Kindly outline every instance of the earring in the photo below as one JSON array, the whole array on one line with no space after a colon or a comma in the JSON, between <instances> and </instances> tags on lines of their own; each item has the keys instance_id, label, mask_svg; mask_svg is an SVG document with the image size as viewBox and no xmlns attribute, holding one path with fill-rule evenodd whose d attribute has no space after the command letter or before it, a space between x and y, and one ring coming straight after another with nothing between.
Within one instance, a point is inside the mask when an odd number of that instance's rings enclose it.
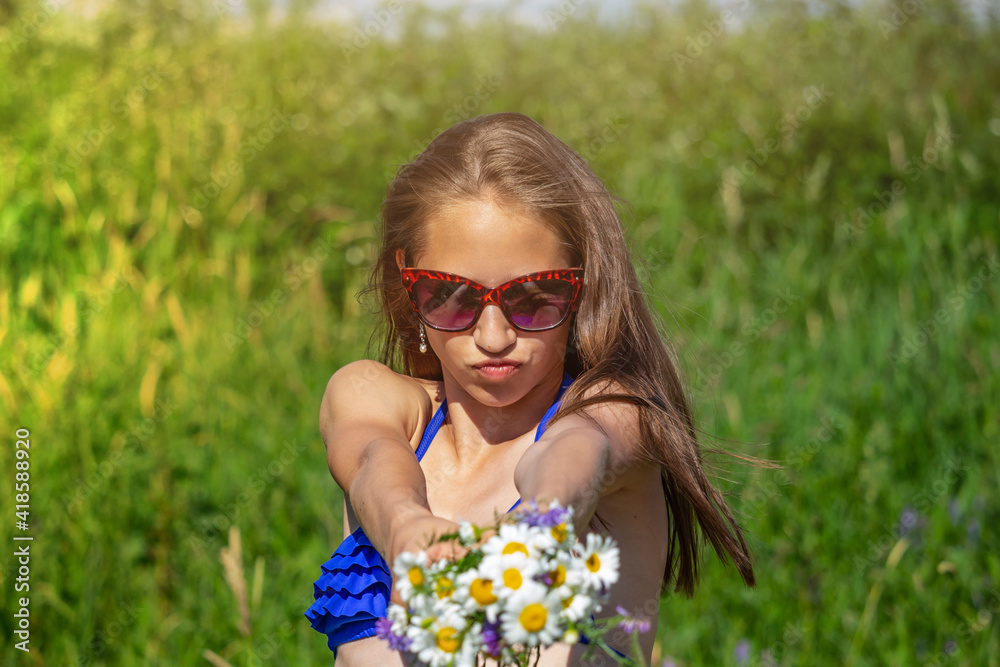
<instances>
[{"instance_id":1,"label":"earring","mask_svg":"<svg viewBox=\"0 0 1000 667\"><path fill-rule=\"evenodd\" d=\"M419 328L420 344L419 349L421 353L426 353L428 348L427 347L427 343L425 335L425 331L422 323L420 323Z\"/></svg>"}]
</instances>

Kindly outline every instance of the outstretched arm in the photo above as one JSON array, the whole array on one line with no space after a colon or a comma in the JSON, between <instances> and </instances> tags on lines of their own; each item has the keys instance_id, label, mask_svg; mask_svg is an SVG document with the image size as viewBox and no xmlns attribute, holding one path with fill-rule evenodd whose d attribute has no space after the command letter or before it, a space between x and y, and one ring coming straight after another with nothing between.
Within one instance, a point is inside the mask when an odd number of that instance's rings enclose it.
<instances>
[{"instance_id":1,"label":"outstretched arm","mask_svg":"<svg viewBox=\"0 0 1000 667\"><path fill-rule=\"evenodd\" d=\"M640 463L638 456L639 430L635 408L621 403L603 403L584 409L585 415L572 414L553 423L538 440L525 451L515 469L515 483L524 503L534 498L541 506L557 498L562 506L574 506L574 526L580 535L591 520L600 498L625 486Z\"/></svg>"},{"instance_id":2,"label":"outstretched arm","mask_svg":"<svg viewBox=\"0 0 1000 667\"><path fill-rule=\"evenodd\" d=\"M371 542L390 565L402 551L416 551L425 546L429 536L455 530L458 525L431 514L426 495L426 481L409 439L419 415L412 389L388 367L376 361L360 360L346 365L332 375L322 401L319 420L330 473L349 499L353 510Z\"/></svg>"}]
</instances>

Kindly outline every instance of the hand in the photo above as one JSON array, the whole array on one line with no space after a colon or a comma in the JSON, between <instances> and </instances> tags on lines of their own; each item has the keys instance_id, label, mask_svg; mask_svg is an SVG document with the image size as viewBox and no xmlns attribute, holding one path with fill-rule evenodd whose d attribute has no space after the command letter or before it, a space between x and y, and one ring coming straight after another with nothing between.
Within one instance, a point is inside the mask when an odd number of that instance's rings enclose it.
<instances>
[{"instance_id":1,"label":"hand","mask_svg":"<svg viewBox=\"0 0 1000 667\"><path fill-rule=\"evenodd\" d=\"M469 550L454 542L438 543L428 546L432 539L445 534L454 533L459 530L459 523L428 514L405 521L394 534L391 541L389 565L391 570L397 557L404 552L416 553L422 550L426 551L428 564L435 561L446 558L452 560L462 557ZM404 604L396 584L396 574L392 572L393 581L391 601L401 605Z\"/></svg>"}]
</instances>

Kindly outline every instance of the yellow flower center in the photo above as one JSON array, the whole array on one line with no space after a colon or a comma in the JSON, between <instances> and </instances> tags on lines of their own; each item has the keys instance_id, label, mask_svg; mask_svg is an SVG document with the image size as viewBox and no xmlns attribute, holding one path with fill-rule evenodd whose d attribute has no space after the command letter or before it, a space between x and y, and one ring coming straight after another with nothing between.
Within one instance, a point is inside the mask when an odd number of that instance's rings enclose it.
<instances>
[{"instance_id":1,"label":"yellow flower center","mask_svg":"<svg viewBox=\"0 0 1000 667\"><path fill-rule=\"evenodd\" d=\"M562 601L562 607L563 609L567 609L571 604L574 598L574 596L572 595Z\"/></svg>"},{"instance_id":2,"label":"yellow flower center","mask_svg":"<svg viewBox=\"0 0 1000 667\"><path fill-rule=\"evenodd\" d=\"M550 576L552 581L552 586L559 586L565 583L566 577L566 571L564 566L560 564L554 571L550 572Z\"/></svg>"},{"instance_id":3,"label":"yellow flower center","mask_svg":"<svg viewBox=\"0 0 1000 667\"><path fill-rule=\"evenodd\" d=\"M522 578L520 572L517 570L512 568L504 571L503 576L504 583L507 588L514 590L519 589L522 583Z\"/></svg>"},{"instance_id":4,"label":"yellow flower center","mask_svg":"<svg viewBox=\"0 0 1000 667\"><path fill-rule=\"evenodd\" d=\"M539 632L545 625L547 618L547 610L541 603L534 603L526 606L522 611L519 618L521 626L527 631L533 633Z\"/></svg>"},{"instance_id":5,"label":"yellow flower center","mask_svg":"<svg viewBox=\"0 0 1000 667\"><path fill-rule=\"evenodd\" d=\"M599 556L595 552L587 558L585 565L590 572L595 573L599 570L601 565Z\"/></svg>"},{"instance_id":6,"label":"yellow flower center","mask_svg":"<svg viewBox=\"0 0 1000 667\"><path fill-rule=\"evenodd\" d=\"M436 593L439 598L440 599L451 596L454 590L454 585L452 581L445 577L441 577L436 584Z\"/></svg>"},{"instance_id":7,"label":"yellow flower center","mask_svg":"<svg viewBox=\"0 0 1000 667\"><path fill-rule=\"evenodd\" d=\"M566 539L567 535L567 529L565 523L562 523L558 525L551 528L551 533L553 537L557 542L562 543Z\"/></svg>"},{"instance_id":8,"label":"yellow flower center","mask_svg":"<svg viewBox=\"0 0 1000 667\"><path fill-rule=\"evenodd\" d=\"M460 644L457 629L450 627L444 627L437 632L436 637L436 644L439 649L448 653L452 653L458 650Z\"/></svg>"},{"instance_id":9,"label":"yellow flower center","mask_svg":"<svg viewBox=\"0 0 1000 667\"><path fill-rule=\"evenodd\" d=\"M484 606L496 602L498 598L492 592L492 580L475 579L470 586L470 595L475 599L477 603Z\"/></svg>"},{"instance_id":10,"label":"yellow flower center","mask_svg":"<svg viewBox=\"0 0 1000 667\"><path fill-rule=\"evenodd\" d=\"M520 552L527 556L529 555L528 549L524 544L515 542L511 542L506 545L502 551L502 554L505 555Z\"/></svg>"},{"instance_id":11,"label":"yellow flower center","mask_svg":"<svg viewBox=\"0 0 1000 667\"><path fill-rule=\"evenodd\" d=\"M424 582L424 575L419 567L413 566L408 572L408 578L411 585L416 586L422 585Z\"/></svg>"}]
</instances>

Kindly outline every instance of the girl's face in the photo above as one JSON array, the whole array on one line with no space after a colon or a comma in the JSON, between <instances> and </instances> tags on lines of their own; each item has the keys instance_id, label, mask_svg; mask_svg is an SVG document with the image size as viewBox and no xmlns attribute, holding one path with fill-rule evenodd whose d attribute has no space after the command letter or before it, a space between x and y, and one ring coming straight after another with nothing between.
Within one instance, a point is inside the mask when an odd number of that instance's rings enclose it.
<instances>
[{"instance_id":1,"label":"girl's face","mask_svg":"<svg viewBox=\"0 0 1000 667\"><path fill-rule=\"evenodd\" d=\"M502 209L488 201L471 200L457 202L435 212L425 221L426 251L418 257L406 258L401 248L396 251L396 262L401 268L407 260L412 267L457 274L490 288L528 273L571 267L571 257L554 232L538 218L523 212ZM513 328L497 304L487 304L475 325L464 332L443 332L425 326L427 342L439 359L446 379L450 378L481 403L495 406L510 405L551 375L561 379L569 330L575 313L557 328L538 332L525 332ZM513 373L502 379L489 376L473 366L488 359L509 360L520 364Z\"/></svg>"}]
</instances>

